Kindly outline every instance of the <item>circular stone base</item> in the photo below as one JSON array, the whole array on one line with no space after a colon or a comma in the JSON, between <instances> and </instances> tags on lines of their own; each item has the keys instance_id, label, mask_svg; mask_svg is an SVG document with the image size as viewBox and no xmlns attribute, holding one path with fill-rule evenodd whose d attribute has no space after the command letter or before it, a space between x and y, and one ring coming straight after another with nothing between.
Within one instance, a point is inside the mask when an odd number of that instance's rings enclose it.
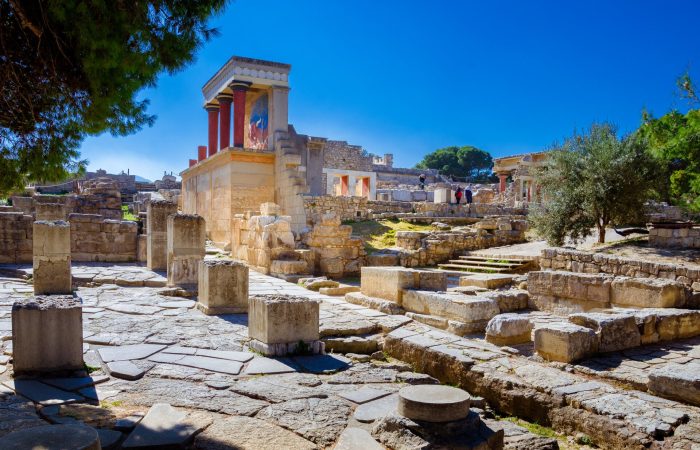
<instances>
[{"instance_id":1,"label":"circular stone base","mask_svg":"<svg viewBox=\"0 0 700 450\"><path fill-rule=\"evenodd\" d=\"M4 450L23 450L30 449L53 450L71 449L72 450L101 450L99 438L97 431L90 427L83 425L49 425L29 428L14 432L6 435L0 439L0 447Z\"/></svg>"},{"instance_id":2,"label":"circular stone base","mask_svg":"<svg viewBox=\"0 0 700 450\"><path fill-rule=\"evenodd\" d=\"M469 393L457 388L438 385L419 385L402 388L399 393L398 413L410 419L431 422L449 422L464 419L469 414L470 398Z\"/></svg>"}]
</instances>

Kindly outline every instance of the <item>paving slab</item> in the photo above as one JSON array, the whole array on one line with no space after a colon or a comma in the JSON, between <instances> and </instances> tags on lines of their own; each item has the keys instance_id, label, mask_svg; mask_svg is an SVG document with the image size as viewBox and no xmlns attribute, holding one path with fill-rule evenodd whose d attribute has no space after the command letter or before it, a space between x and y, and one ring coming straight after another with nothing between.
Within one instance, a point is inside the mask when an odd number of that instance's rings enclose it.
<instances>
[{"instance_id":1,"label":"paving slab","mask_svg":"<svg viewBox=\"0 0 700 450\"><path fill-rule=\"evenodd\" d=\"M399 398L397 394L393 394L361 405L356 408L354 414L354 418L360 422L368 423L374 421L391 413L396 413L397 411Z\"/></svg>"},{"instance_id":2,"label":"paving slab","mask_svg":"<svg viewBox=\"0 0 700 450\"><path fill-rule=\"evenodd\" d=\"M119 303L112 305L105 307L112 311L128 314L139 315L152 315L158 312L163 310L163 308L152 306L141 305L126 303Z\"/></svg>"},{"instance_id":3,"label":"paving slab","mask_svg":"<svg viewBox=\"0 0 700 450\"><path fill-rule=\"evenodd\" d=\"M101 446L101 450L111 450L117 447L117 444L123 435L121 432L115 430L100 428L96 429L98 434Z\"/></svg>"},{"instance_id":4,"label":"paving slab","mask_svg":"<svg viewBox=\"0 0 700 450\"><path fill-rule=\"evenodd\" d=\"M382 450L385 448L377 442L371 435L370 433L363 429L359 428L346 428L340 436L337 442L333 448L335 450Z\"/></svg>"},{"instance_id":5,"label":"paving slab","mask_svg":"<svg viewBox=\"0 0 700 450\"><path fill-rule=\"evenodd\" d=\"M164 403L160 403L152 406L144 418L139 423L126 440L122 443L122 448L134 448L166 446L178 446L182 445L190 439L193 434L197 431L196 427L186 421L187 415L185 412L175 409L171 405Z\"/></svg>"},{"instance_id":6,"label":"paving slab","mask_svg":"<svg viewBox=\"0 0 700 450\"><path fill-rule=\"evenodd\" d=\"M170 309L184 308L188 309L194 307L196 302L192 300L185 300L181 301L172 301L160 303L156 304L159 307Z\"/></svg>"},{"instance_id":7,"label":"paving slab","mask_svg":"<svg viewBox=\"0 0 700 450\"><path fill-rule=\"evenodd\" d=\"M260 374L264 375L296 372L297 370L293 365L286 361L263 357L255 357L250 362L243 373L250 375Z\"/></svg>"},{"instance_id":8,"label":"paving slab","mask_svg":"<svg viewBox=\"0 0 700 450\"><path fill-rule=\"evenodd\" d=\"M16 392L16 393L42 405L57 405L82 401L85 398L77 394L65 391L48 385L36 380L26 380L5 381L3 384Z\"/></svg>"},{"instance_id":9,"label":"paving slab","mask_svg":"<svg viewBox=\"0 0 700 450\"><path fill-rule=\"evenodd\" d=\"M256 355L250 352L230 351L215 350L203 349L198 349L196 353L197 356L202 356L220 359L223 359L241 362L245 363L251 360Z\"/></svg>"},{"instance_id":10,"label":"paving slab","mask_svg":"<svg viewBox=\"0 0 700 450\"><path fill-rule=\"evenodd\" d=\"M63 390L74 391L86 387L105 382L105 381L109 380L109 376L101 375L95 375L97 376L86 377L64 378L55 378L41 379L42 382Z\"/></svg>"},{"instance_id":11,"label":"paving slab","mask_svg":"<svg viewBox=\"0 0 700 450\"><path fill-rule=\"evenodd\" d=\"M351 360L342 356L329 354L325 355L299 356L293 358L293 361L302 367L305 371L313 373L332 373L346 369L351 366Z\"/></svg>"},{"instance_id":12,"label":"paving slab","mask_svg":"<svg viewBox=\"0 0 700 450\"><path fill-rule=\"evenodd\" d=\"M118 361L137 360L146 358L166 348L166 345L148 344L134 344L115 347L102 347L97 350L103 362L108 363L114 361Z\"/></svg>"},{"instance_id":13,"label":"paving slab","mask_svg":"<svg viewBox=\"0 0 700 450\"><path fill-rule=\"evenodd\" d=\"M130 381L140 379L145 373L144 371L130 361L115 361L107 364L107 370L112 376Z\"/></svg>"},{"instance_id":14,"label":"paving slab","mask_svg":"<svg viewBox=\"0 0 700 450\"><path fill-rule=\"evenodd\" d=\"M364 386L359 389L354 390L341 392L337 395L358 404L363 404L377 399L389 395L391 392L379 389L372 388L368 386Z\"/></svg>"},{"instance_id":15,"label":"paving slab","mask_svg":"<svg viewBox=\"0 0 700 450\"><path fill-rule=\"evenodd\" d=\"M25 450L29 449L36 450L101 450L100 443L98 434L96 430L90 427L83 425L72 424L70 425L50 425L28 428L11 433L0 438L0 447L4 450Z\"/></svg>"},{"instance_id":16,"label":"paving slab","mask_svg":"<svg viewBox=\"0 0 700 450\"><path fill-rule=\"evenodd\" d=\"M243 364L239 362L208 357L186 355L175 364L207 370L214 372L223 373L234 375L238 375L243 367Z\"/></svg>"}]
</instances>

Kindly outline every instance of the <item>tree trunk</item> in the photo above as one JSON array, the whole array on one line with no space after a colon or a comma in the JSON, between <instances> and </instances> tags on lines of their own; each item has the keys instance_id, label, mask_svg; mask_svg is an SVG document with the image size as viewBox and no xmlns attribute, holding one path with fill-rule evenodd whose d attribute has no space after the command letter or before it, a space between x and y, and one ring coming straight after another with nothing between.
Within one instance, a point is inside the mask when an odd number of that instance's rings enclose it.
<instances>
[{"instance_id":1,"label":"tree trunk","mask_svg":"<svg viewBox=\"0 0 700 450\"><path fill-rule=\"evenodd\" d=\"M600 244L605 243L605 224L599 222L597 226L598 230L598 243Z\"/></svg>"}]
</instances>

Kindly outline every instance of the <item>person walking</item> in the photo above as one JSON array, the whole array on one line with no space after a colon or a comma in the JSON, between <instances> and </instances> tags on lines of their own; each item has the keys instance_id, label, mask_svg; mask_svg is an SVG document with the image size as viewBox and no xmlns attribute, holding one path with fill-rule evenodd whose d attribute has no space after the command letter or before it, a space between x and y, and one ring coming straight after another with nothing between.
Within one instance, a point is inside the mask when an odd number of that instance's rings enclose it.
<instances>
[{"instance_id":1,"label":"person walking","mask_svg":"<svg viewBox=\"0 0 700 450\"><path fill-rule=\"evenodd\" d=\"M426 178L425 174L420 174L419 177L419 186L421 190L424 190L425 188L425 182Z\"/></svg>"},{"instance_id":2,"label":"person walking","mask_svg":"<svg viewBox=\"0 0 700 450\"><path fill-rule=\"evenodd\" d=\"M471 205L473 201L473 193L471 189L471 186L467 186L465 190L465 198L467 205L468 210L470 213L471 209Z\"/></svg>"},{"instance_id":3,"label":"person walking","mask_svg":"<svg viewBox=\"0 0 700 450\"><path fill-rule=\"evenodd\" d=\"M463 192L462 188L458 186L456 192L455 190L455 194L456 204L459 205L462 197L463 196Z\"/></svg>"}]
</instances>

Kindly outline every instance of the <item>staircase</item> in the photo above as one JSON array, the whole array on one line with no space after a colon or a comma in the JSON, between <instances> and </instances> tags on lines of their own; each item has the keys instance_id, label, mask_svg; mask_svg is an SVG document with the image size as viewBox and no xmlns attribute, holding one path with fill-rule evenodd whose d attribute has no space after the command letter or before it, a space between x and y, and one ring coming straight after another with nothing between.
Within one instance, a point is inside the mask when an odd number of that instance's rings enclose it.
<instances>
[{"instance_id":1,"label":"staircase","mask_svg":"<svg viewBox=\"0 0 700 450\"><path fill-rule=\"evenodd\" d=\"M509 258L503 259L496 257L491 257L467 255L465 256L460 256L459 259L447 261L449 263L438 264L439 269L450 272L467 272L490 273L520 273L525 271L531 263L529 259Z\"/></svg>"}]
</instances>

